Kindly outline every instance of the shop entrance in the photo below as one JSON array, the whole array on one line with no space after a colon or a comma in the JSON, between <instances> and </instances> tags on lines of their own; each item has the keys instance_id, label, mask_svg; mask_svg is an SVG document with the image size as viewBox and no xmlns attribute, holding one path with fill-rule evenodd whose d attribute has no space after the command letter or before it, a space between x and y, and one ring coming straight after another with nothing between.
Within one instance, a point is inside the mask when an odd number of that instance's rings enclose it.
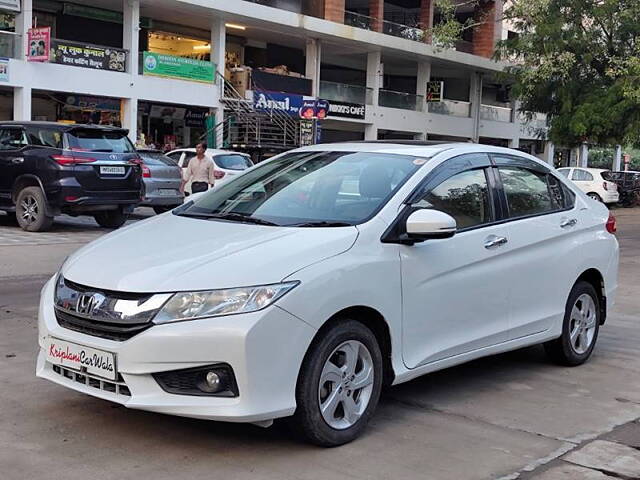
<instances>
[{"instance_id":1,"label":"shop entrance","mask_svg":"<svg viewBox=\"0 0 640 480\"><path fill-rule=\"evenodd\" d=\"M139 143L151 147L166 151L178 148L191 147L206 136L206 122L210 112L207 108L193 106L162 104L147 102L138 102Z\"/></svg>"}]
</instances>

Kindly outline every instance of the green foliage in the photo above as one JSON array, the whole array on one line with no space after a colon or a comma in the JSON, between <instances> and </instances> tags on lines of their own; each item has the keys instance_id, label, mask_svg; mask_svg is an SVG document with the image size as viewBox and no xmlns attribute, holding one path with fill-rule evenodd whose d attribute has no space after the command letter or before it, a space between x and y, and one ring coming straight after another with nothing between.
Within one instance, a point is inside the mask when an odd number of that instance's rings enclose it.
<instances>
[{"instance_id":1,"label":"green foliage","mask_svg":"<svg viewBox=\"0 0 640 480\"><path fill-rule=\"evenodd\" d=\"M461 39L462 35L465 30L471 29L480 23L484 19L479 19L475 20L470 17L464 22L457 21L456 14L460 9L470 7L474 8L479 4L480 0L470 0L454 2L453 0L435 0L435 7L440 17L440 21L431 28L432 44L439 48L454 48L457 41Z\"/></svg>"},{"instance_id":2,"label":"green foliage","mask_svg":"<svg viewBox=\"0 0 640 480\"><path fill-rule=\"evenodd\" d=\"M521 110L547 113L550 124L549 136L554 142L568 146L575 146L583 142L602 145L627 144L640 145L640 0L513 0L503 15L517 33L517 37L500 42L495 58L514 62L506 71L515 79L513 93L521 102Z\"/></svg>"}]
</instances>

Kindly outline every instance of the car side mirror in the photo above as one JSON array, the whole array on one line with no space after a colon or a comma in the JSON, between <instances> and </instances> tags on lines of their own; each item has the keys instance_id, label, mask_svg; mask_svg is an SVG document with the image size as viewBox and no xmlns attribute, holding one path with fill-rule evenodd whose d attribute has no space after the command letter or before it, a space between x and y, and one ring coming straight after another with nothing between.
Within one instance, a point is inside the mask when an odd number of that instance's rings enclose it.
<instances>
[{"instance_id":1,"label":"car side mirror","mask_svg":"<svg viewBox=\"0 0 640 480\"><path fill-rule=\"evenodd\" d=\"M457 227L456 220L448 214L441 211L430 209L420 209L411 213L406 221L406 232L408 237L415 241L420 241L430 239L442 239L452 237L456 232Z\"/></svg>"}]
</instances>

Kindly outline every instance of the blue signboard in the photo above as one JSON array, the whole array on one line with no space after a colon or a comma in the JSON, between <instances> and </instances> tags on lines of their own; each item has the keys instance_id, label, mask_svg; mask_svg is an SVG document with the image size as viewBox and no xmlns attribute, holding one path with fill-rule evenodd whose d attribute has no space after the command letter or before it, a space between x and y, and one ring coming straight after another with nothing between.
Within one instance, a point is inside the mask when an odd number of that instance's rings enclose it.
<instances>
[{"instance_id":1,"label":"blue signboard","mask_svg":"<svg viewBox=\"0 0 640 480\"><path fill-rule=\"evenodd\" d=\"M312 98L300 95L284 93L259 90L254 90L254 106L255 110L269 113L272 111L285 113L292 116L299 116L299 112L303 105L305 100Z\"/></svg>"}]
</instances>

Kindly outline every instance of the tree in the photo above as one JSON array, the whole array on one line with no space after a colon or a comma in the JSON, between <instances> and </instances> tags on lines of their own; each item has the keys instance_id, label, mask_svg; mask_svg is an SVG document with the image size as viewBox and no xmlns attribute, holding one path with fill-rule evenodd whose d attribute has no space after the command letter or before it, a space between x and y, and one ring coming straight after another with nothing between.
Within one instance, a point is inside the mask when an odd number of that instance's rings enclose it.
<instances>
[{"instance_id":1,"label":"tree","mask_svg":"<svg viewBox=\"0 0 640 480\"><path fill-rule=\"evenodd\" d=\"M511 92L521 101L521 111L546 113L549 121L549 136L554 142L568 146L576 146L583 142L602 145L627 144L640 146L640 0L512 0L505 8L504 19L510 22L517 35L499 43L495 59L513 62L506 72L516 81Z\"/></svg>"}]
</instances>

